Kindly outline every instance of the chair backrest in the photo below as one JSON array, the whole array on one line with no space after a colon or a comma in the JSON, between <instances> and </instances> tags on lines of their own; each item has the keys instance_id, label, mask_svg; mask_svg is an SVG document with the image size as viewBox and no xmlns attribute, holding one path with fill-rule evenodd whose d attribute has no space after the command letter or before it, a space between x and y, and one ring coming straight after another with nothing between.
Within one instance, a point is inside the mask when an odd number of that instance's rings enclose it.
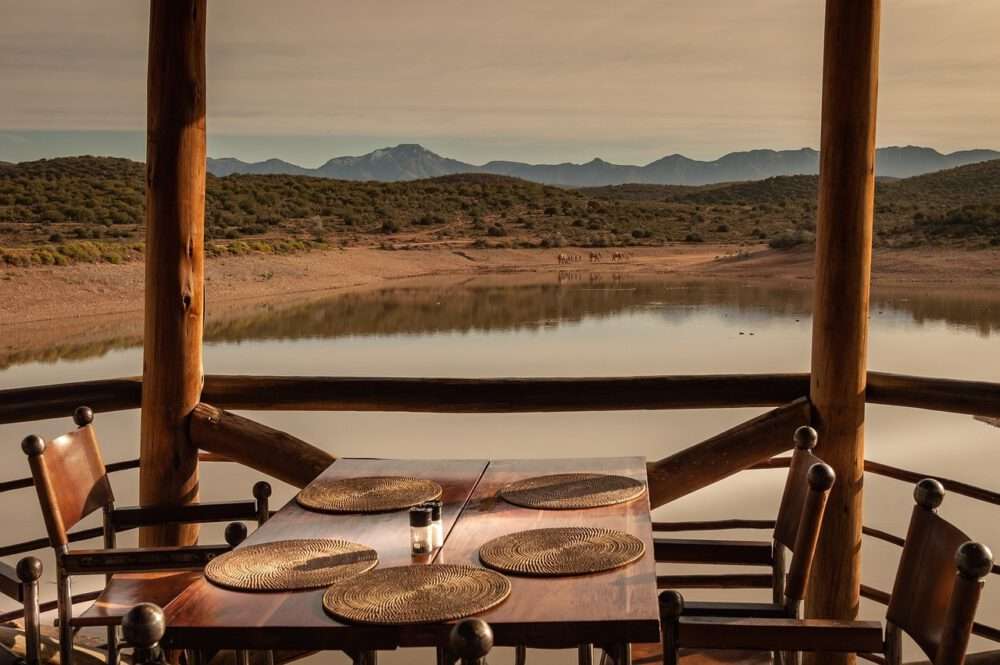
<instances>
[{"instance_id":1,"label":"chair backrest","mask_svg":"<svg viewBox=\"0 0 1000 665\"><path fill-rule=\"evenodd\" d=\"M907 634L918 644L934 665L959 665L963 660L982 586L982 580L992 569L992 554L984 545L971 542L967 535L937 514L936 509L943 502L944 490L940 483L930 478L917 483L914 493L916 499L887 611L887 621Z\"/></svg>"},{"instance_id":2,"label":"chair backrest","mask_svg":"<svg viewBox=\"0 0 1000 665\"><path fill-rule=\"evenodd\" d=\"M790 614L797 615L806 590L830 490L835 482L835 472L812 452L817 442L817 433L810 427L803 426L797 429L794 436L795 446L776 521L774 536L775 548L786 547L792 552L792 558L782 585L776 588L782 589L783 601ZM777 576L785 571L775 570Z\"/></svg>"},{"instance_id":3,"label":"chair backrest","mask_svg":"<svg viewBox=\"0 0 1000 665\"><path fill-rule=\"evenodd\" d=\"M93 413L88 407L79 407L73 414L78 429L47 442L36 436L29 436L22 441L22 448L27 455L48 535L53 546L58 548L68 544L67 532L86 516L113 503L114 499L93 425Z\"/></svg>"},{"instance_id":4,"label":"chair backrest","mask_svg":"<svg viewBox=\"0 0 1000 665\"><path fill-rule=\"evenodd\" d=\"M778 511L774 533L774 540L794 552L802 515L802 509L809 491L808 475L811 467L823 461L812 452L818 440L816 431L812 427L803 426L795 430L794 437L795 446Z\"/></svg>"}]
</instances>

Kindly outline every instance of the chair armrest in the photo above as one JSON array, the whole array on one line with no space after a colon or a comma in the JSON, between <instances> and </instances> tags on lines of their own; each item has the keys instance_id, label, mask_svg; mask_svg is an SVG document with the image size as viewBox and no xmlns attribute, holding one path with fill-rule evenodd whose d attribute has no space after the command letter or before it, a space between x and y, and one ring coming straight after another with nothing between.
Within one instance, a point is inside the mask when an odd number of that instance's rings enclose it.
<instances>
[{"instance_id":1,"label":"chair armrest","mask_svg":"<svg viewBox=\"0 0 1000 665\"><path fill-rule=\"evenodd\" d=\"M657 562L750 565L772 566L773 561L773 544L765 541L745 541L654 538L654 557Z\"/></svg>"},{"instance_id":2,"label":"chair armrest","mask_svg":"<svg viewBox=\"0 0 1000 665\"><path fill-rule=\"evenodd\" d=\"M751 574L739 573L726 573L722 574L692 574L656 575L657 589L662 590L691 589L691 588L706 589L736 588L741 589L773 589L774 578L772 573L755 573Z\"/></svg>"},{"instance_id":3,"label":"chair armrest","mask_svg":"<svg viewBox=\"0 0 1000 665\"><path fill-rule=\"evenodd\" d=\"M171 523L199 523L222 522L237 520L257 520L258 508L256 501L250 500L242 501L208 502L176 506L165 506L143 507L135 506L114 508L111 514L111 523L118 531L144 526L150 526Z\"/></svg>"},{"instance_id":4,"label":"chair armrest","mask_svg":"<svg viewBox=\"0 0 1000 665\"><path fill-rule=\"evenodd\" d=\"M788 618L788 611L783 605L772 603L738 602L685 601L683 609L682 618L698 617L769 618Z\"/></svg>"},{"instance_id":5,"label":"chair armrest","mask_svg":"<svg viewBox=\"0 0 1000 665\"><path fill-rule=\"evenodd\" d=\"M880 623L872 621L846 621L815 619L716 618L680 616L677 626L678 631L677 646L683 648L701 648L794 651L814 651L856 653L882 653L884 648L883 630Z\"/></svg>"},{"instance_id":6,"label":"chair armrest","mask_svg":"<svg viewBox=\"0 0 1000 665\"><path fill-rule=\"evenodd\" d=\"M97 574L181 570L201 570L212 558L232 550L230 545L204 545L200 546L135 548L79 550L66 553L59 558L64 571L69 574Z\"/></svg>"}]
</instances>

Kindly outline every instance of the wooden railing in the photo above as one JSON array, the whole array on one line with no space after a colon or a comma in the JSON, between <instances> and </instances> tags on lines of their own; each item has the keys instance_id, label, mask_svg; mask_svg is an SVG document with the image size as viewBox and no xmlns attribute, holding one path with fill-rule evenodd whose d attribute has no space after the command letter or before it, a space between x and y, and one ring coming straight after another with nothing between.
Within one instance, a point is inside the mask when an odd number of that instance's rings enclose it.
<instances>
[{"instance_id":1,"label":"wooden railing","mask_svg":"<svg viewBox=\"0 0 1000 665\"><path fill-rule=\"evenodd\" d=\"M189 420L189 436L204 451L202 459L236 461L300 487L335 459L306 442L223 409L329 411L395 411L452 413L493 413L684 409L770 406L777 408L707 440L648 465L650 496L654 508L746 469L780 468L788 465L788 458L776 456L792 447L791 431L811 420L807 374L760 374L594 378L466 379L315 377L206 376L200 404ZM142 394L141 379L127 378L0 390L0 424L66 416L83 403L101 412L139 408ZM867 402L1000 418L1000 384L869 372ZM926 477L935 477L951 492L993 505L1000 505L999 492L948 479L866 460L865 472L912 483ZM770 585L770 575L736 574L728 575L662 575L662 583L690 587L756 588ZM732 519L696 522L657 522L656 529L677 531L773 528L773 521ZM21 554L49 546L45 537L0 548L0 557ZM865 526L864 535L901 547L904 538ZM0 493L32 486L30 477L0 482ZM1000 642L1000 629L976 623L975 634ZM76 531L70 539L76 541L101 536L100 528ZM109 472L137 468L138 459L109 464ZM866 586L862 594L877 602L886 599L885 592ZM0 621L9 620L17 611L0 615Z\"/></svg>"},{"instance_id":2,"label":"wooden railing","mask_svg":"<svg viewBox=\"0 0 1000 665\"><path fill-rule=\"evenodd\" d=\"M809 394L808 374L742 374L596 378L444 379L426 378L206 376L201 400L221 408L260 410L394 411L454 413L485 412L536 412L719 408L762 406L779 406ZM77 405L86 404L98 412L121 411L140 407L142 386L139 378L122 378L0 390L0 424L67 416ZM1000 384L869 372L866 400L873 403L1000 418Z\"/></svg>"}]
</instances>

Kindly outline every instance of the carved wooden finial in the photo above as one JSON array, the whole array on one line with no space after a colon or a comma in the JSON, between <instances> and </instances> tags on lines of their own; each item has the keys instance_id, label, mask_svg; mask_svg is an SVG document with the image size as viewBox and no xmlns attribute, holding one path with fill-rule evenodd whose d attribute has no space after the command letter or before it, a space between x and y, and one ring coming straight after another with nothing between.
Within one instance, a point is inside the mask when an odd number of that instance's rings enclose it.
<instances>
[{"instance_id":1,"label":"carved wooden finial","mask_svg":"<svg viewBox=\"0 0 1000 665\"><path fill-rule=\"evenodd\" d=\"M24 583L29 583L37 581L41 577L43 570L42 562L37 557L29 556L19 560L16 565L16 573L20 581Z\"/></svg>"},{"instance_id":2,"label":"carved wooden finial","mask_svg":"<svg viewBox=\"0 0 1000 665\"><path fill-rule=\"evenodd\" d=\"M272 493L272 487L267 481L257 481L252 488L252 494L254 498L260 500L270 497Z\"/></svg>"},{"instance_id":3,"label":"carved wooden finial","mask_svg":"<svg viewBox=\"0 0 1000 665\"><path fill-rule=\"evenodd\" d=\"M817 445L818 437L816 430L808 426L799 426L794 433L793 438L796 448L804 450L811 450Z\"/></svg>"},{"instance_id":4,"label":"carved wooden finial","mask_svg":"<svg viewBox=\"0 0 1000 665\"><path fill-rule=\"evenodd\" d=\"M991 550L984 544L970 541L963 544L956 553L956 563L959 573L964 577L975 580L981 579L991 572L993 564L993 556Z\"/></svg>"},{"instance_id":5,"label":"carved wooden finial","mask_svg":"<svg viewBox=\"0 0 1000 665\"><path fill-rule=\"evenodd\" d=\"M927 478L918 482L914 490L914 498L917 504L926 509L932 511L939 507L943 501L945 493L943 486L938 480Z\"/></svg>"},{"instance_id":6,"label":"carved wooden finial","mask_svg":"<svg viewBox=\"0 0 1000 665\"><path fill-rule=\"evenodd\" d=\"M79 427L84 427L93 423L94 415L92 409L85 406L81 406L76 408L73 414L74 423Z\"/></svg>"},{"instance_id":7,"label":"carved wooden finial","mask_svg":"<svg viewBox=\"0 0 1000 665\"><path fill-rule=\"evenodd\" d=\"M22 451L29 456L35 456L40 455L44 452L46 445L44 440L40 437L36 435L29 435L22 440L21 445Z\"/></svg>"},{"instance_id":8,"label":"carved wooden finial","mask_svg":"<svg viewBox=\"0 0 1000 665\"><path fill-rule=\"evenodd\" d=\"M464 665L468 665L481 662L492 648L494 639L492 630L488 623L479 618L471 618L460 621L452 629L449 636L449 646L452 652L459 657Z\"/></svg>"},{"instance_id":9,"label":"carved wooden finial","mask_svg":"<svg viewBox=\"0 0 1000 665\"><path fill-rule=\"evenodd\" d=\"M161 608L153 603L141 603L131 608L123 617L121 623L124 636L130 645L147 650L155 648L165 633L165 617Z\"/></svg>"},{"instance_id":10,"label":"carved wooden finial","mask_svg":"<svg viewBox=\"0 0 1000 665\"><path fill-rule=\"evenodd\" d=\"M659 596L659 604L661 615L666 618L674 619L678 618L682 615L684 608L684 600L682 594L676 591L664 591Z\"/></svg>"},{"instance_id":11,"label":"carved wooden finial","mask_svg":"<svg viewBox=\"0 0 1000 665\"><path fill-rule=\"evenodd\" d=\"M232 522L226 526L224 535L226 541L231 547L235 547L244 541L248 534L247 527L241 522Z\"/></svg>"},{"instance_id":12,"label":"carved wooden finial","mask_svg":"<svg viewBox=\"0 0 1000 665\"><path fill-rule=\"evenodd\" d=\"M826 491L831 489L836 479L836 475L832 467L824 463L815 463L808 469L807 478L810 488L817 491Z\"/></svg>"}]
</instances>

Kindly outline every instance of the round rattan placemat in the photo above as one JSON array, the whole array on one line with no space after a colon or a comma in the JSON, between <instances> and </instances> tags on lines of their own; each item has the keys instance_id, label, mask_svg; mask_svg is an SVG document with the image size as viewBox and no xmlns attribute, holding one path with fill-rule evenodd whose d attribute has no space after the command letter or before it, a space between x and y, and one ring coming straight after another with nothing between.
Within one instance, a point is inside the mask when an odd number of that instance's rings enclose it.
<instances>
[{"instance_id":1,"label":"round rattan placemat","mask_svg":"<svg viewBox=\"0 0 1000 665\"><path fill-rule=\"evenodd\" d=\"M479 553L480 559L484 565L502 572L519 575L540 577L577 575L602 572L624 566L641 558L646 548L642 541L624 532L602 528L580 527L561 527L530 530L509 534L492 540L481 546Z\"/></svg>"},{"instance_id":2,"label":"round rattan placemat","mask_svg":"<svg viewBox=\"0 0 1000 665\"><path fill-rule=\"evenodd\" d=\"M324 480L320 479L311 483L297 495L297 502L304 507L315 511L338 513L374 513L400 510L441 497L442 489L439 484L431 480L390 476L380 476Z\"/></svg>"},{"instance_id":3,"label":"round rattan placemat","mask_svg":"<svg viewBox=\"0 0 1000 665\"><path fill-rule=\"evenodd\" d=\"M589 473L568 473L541 476L525 479L511 484L500 490L500 496L509 503L527 508L561 510L591 508L619 504L633 500L643 495L645 488L643 482L624 476Z\"/></svg>"},{"instance_id":4,"label":"round rattan placemat","mask_svg":"<svg viewBox=\"0 0 1000 665\"><path fill-rule=\"evenodd\" d=\"M325 610L337 619L355 623L390 625L439 622L458 619L484 612L505 600L510 593L510 581L499 573L485 569L458 565L434 564L381 568L331 586L322 597Z\"/></svg>"},{"instance_id":5,"label":"round rattan placemat","mask_svg":"<svg viewBox=\"0 0 1000 665\"><path fill-rule=\"evenodd\" d=\"M366 546L342 540L312 539L301 539L258 544L239 548L213 559L206 565L204 573L207 579L222 587L244 591L288 591L321 588L347 578L355 577L377 565L377 552Z\"/></svg>"}]
</instances>

